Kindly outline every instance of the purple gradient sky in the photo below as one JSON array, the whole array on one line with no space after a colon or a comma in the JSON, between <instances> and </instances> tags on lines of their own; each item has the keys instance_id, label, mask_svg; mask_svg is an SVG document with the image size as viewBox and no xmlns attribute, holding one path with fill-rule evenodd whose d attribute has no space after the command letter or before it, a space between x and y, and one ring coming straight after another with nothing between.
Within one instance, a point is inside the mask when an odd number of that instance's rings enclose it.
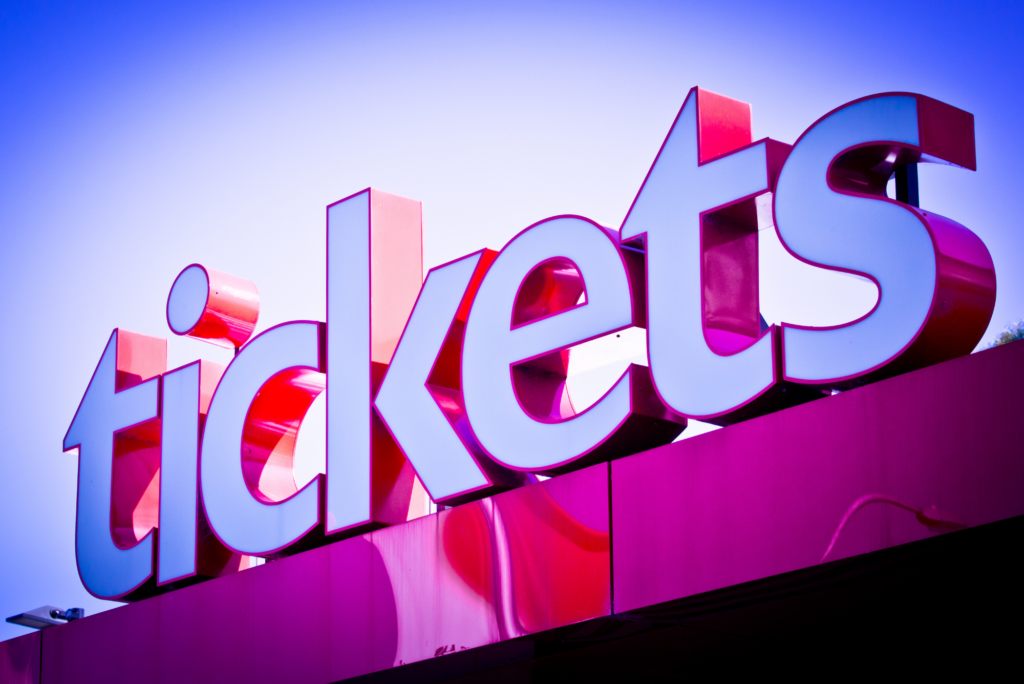
<instances>
[{"instance_id":1,"label":"purple gradient sky","mask_svg":"<svg viewBox=\"0 0 1024 684\"><path fill-rule=\"evenodd\" d=\"M889 90L917 91L970 111L976 116L979 171L923 168L921 206L964 223L985 240L996 262L1000 293L987 341L1009 322L1024 317L1024 235L1014 218L1024 141L1020 124L1024 4L971 2L751 3L506 3L491 9L476 3L218 3L7 2L0 5L0 312L4 320L0 476L0 618L45 604L85 606L88 614L109 606L88 596L77 577L74 555L76 458L61 453L62 438L112 327L168 337L163 311L168 288L181 267L196 261L255 280L263 298L259 330L290 319L324 317L324 206L369 185L424 201L426 266L436 265L485 246L497 248L524 227L548 215L576 212L617 228L689 88L698 85L754 104L754 134L791 142L820 115L856 97ZM848 278L813 287L787 262L777 261L763 272L766 318L813 324L861 306ZM198 357L227 361L225 354L202 343L174 338L169 347L172 368ZM27 631L0 622L0 640Z\"/></svg>"}]
</instances>

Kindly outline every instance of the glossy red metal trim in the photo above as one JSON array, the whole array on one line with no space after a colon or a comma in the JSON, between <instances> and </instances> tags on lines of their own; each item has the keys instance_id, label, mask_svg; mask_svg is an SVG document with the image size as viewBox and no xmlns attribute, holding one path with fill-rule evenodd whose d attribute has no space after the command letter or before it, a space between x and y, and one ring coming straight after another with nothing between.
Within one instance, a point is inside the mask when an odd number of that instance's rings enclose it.
<instances>
[{"instance_id":1,"label":"glossy red metal trim","mask_svg":"<svg viewBox=\"0 0 1024 684\"><path fill-rule=\"evenodd\" d=\"M556 257L540 262L521 282L515 296L510 325L511 330L558 314L562 312L585 305L586 301L579 303L580 296L586 296L586 286L578 267L570 258Z\"/></svg>"},{"instance_id":2,"label":"glossy red metal trim","mask_svg":"<svg viewBox=\"0 0 1024 684\"><path fill-rule=\"evenodd\" d=\"M253 332L259 316L259 292L252 281L206 267L197 263L185 267L177 276L174 282L189 268L199 267L206 273L208 285L207 301L202 315L195 325L188 330L180 332L171 327L169 309L170 297L165 308L165 315L168 326L175 334L193 337L227 348L238 348L245 344Z\"/></svg>"},{"instance_id":3,"label":"glossy red metal trim","mask_svg":"<svg viewBox=\"0 0 1024 684\"><path fill-rule=\"evenodd\" d=\"M702 165L752 143L752 113L750 104L697 87L699 106L697 114L699 160Z\"/></svg>"},{"instance_id":4,"label":"glossy red metal trim","mask_svg":"<svg viewBox=\"0 0 1024 684\"><path fill-rule=\"evenodd\" d=\"M300 426L310 406L326 387L325 375L305 366L283 370L266 381L252 400L243 428L241 448L243 471L249 490L256 499L268 505L283 503L299 492L294 476L294 448Z\"/></svg>"},{"instance_id":5,"label":"glossy red metal trim","mask_svg":"<svg viewBox=\"0 0 1024 684\"><path fill-rule=\"evenodd\" d=\"M111 532L115 545L122 549L131 549L153 530L159 527L159 491L161 456L160 439L160 420L156 419L115 433L113 444L113 468L111 498Z\"/></svg>"}]
</instances>

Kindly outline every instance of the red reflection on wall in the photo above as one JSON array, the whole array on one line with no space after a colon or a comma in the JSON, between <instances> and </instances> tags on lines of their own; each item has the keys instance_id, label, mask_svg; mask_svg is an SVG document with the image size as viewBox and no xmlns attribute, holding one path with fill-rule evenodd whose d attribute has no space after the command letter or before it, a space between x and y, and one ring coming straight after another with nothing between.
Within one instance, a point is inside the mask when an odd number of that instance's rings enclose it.
<instances>
[{"instance_id":1,"label":"red reflection on wall","mask_svg":"<svg viewBox=\"0 0 1024 684\"><path fill-rule=\"evenodd\" d=\"M494 567L492 553L492 538L487 517L479 504L475 502L452 509L444 518L442 538L445 556L455 572L473 591L493 604L495 600Z\"/></svg>"},{"instance_id":2,"label":"red reflection on wall","mask_svg":"<svg viewBox=\"0 0 1024 684\"><path fill-rule=\"evenodd\" d=\"M591 529L574 518L556 502L543 486L523 488L523 496L495 501L503 516L516 522L502 529L507 536L510 553L516 613L520 625L528 632L540 631L556 624L570 624L608 611L610 563L594 562L596 557L609 554L609 533ZM552 574L547 570L556 566L559 572ZM535 589L544 586L544 593Z\"/></svg>"},{"instance_id":3,"label":"red reflection on wall","mask_svg":"<svg viewBox=\"0 0 1024 684\"><path fill-rule=\"evenodd\" d=\"M470 588L493 606L503 639L592 618L608 612L610 573L608 532L588 527L560 505L543 484L523 487L510 494L468 504L446 512L442 522L442 537L445 556L453 572Z\"/></svg>"}]
</instances>

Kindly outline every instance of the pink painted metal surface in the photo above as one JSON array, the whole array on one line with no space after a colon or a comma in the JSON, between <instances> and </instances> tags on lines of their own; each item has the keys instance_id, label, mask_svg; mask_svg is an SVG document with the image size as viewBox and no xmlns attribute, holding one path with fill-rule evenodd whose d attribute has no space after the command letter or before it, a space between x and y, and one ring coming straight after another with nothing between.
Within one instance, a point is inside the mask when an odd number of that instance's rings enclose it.
<instances>
[{"instance_id":1,"label":"pink painted metal surface","mask_svg":"<svg viewBox=\"0 0 1024 684\"><path fill-rule=\"evenodd\" d=\"M343 541L44 631L42 682L330 682L610 614L610 557L607 465L601 465Z\"/></svg>"},{"instance_id":2,"label":"pink painted metal surface","mask_svg":"<svg viewBox=\"0 0 1024 684\"><path fill-rule=\"evenodd\" d=\"M37 684L39 679L41 632L34 632L6 641L0 642L0 684Z\"/></svg>"},{"instance_id":3,"label":"pink painted metal surface","mask_svg":"<svg viewBox=\"0 0 1024 684\"><path fill-rule=\"evenodd\" d=\"M1019 416L1024 415L1024 345L1015 343L933 366L627 458L612 463L615 611L623 612L819 564L828 549L828 561L886 548L966 525L974 526L1024 514L1024 457Z\"/></svg>"}]
</instances>

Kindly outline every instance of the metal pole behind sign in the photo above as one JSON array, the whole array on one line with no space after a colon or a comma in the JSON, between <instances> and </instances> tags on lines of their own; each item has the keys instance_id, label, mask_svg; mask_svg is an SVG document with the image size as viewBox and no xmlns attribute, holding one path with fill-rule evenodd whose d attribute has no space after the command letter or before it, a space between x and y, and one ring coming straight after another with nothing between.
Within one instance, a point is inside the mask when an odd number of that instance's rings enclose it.
<instances>
[{"instance_id":1,"label":"metal pole behind sign","mask_svg":"<svg viewBox=\"0 0 1024 684\"><path fill-rule=\"evenodd\" d=\"M917 164L907 164L896 168L895 172L896 184L896 199L900 202L908 204L916 207L920 207Z\"/></svg>"}]
</instances>

